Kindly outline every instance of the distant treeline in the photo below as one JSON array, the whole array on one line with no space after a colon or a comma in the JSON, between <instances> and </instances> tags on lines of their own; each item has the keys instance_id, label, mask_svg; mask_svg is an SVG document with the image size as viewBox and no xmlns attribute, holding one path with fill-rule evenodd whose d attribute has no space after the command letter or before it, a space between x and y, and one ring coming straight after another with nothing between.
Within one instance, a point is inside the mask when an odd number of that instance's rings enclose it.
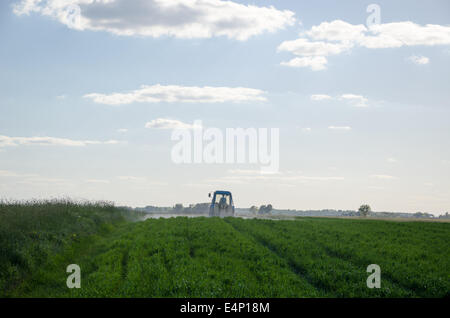
<instances>
[{"instance_id":1,"label":"distant treeline","mask_svg":"<svg viewBox=\"0 0 450 318\"><path fill-rule=\"evenodd\" d=\"M269 204L259 207L253 206L249 208L236 208L236 214L247 215L245 214L258 215L275 215L298 216L350 216L348 217L360 216L360 212L353 210L336 210L332 209L314 210L277 209L274 208ZM147 207L127 208L138 212L153 213L191 214L208 214L210 203L203 203L191 204L186 207L179 203L171 207L145 206ZM424 212L409 213L403 212L375 212L371 211L368 215L369 217L386 218L414 218L431 219L435 218L444 219L450 219L450 216L448 212L438 216Z\"/></svg>"},{"instance_id":2,"label":"distant treeline","mask_svg":"<svg viewBox=\"0 0 450 318\"><path fill-rule=\"evenodd\" d=\"M280 210L274 209L272 212L273 215L283 215L306 216L350 216L348 217L361 216L360 212L352 210L335 210L331 209L315 210ZM433 214L421 212L412 213L400 212L376 212L370 211L367 216L369 217L390 218L450 218L450 217L447 213L438 217L434 216Z\"/></svg>"},{"instance_id":3,"label":"distant treeline","mask_svg":"<svg viewBox=\"0 0 450 318\"><path fill-rule=\"evenodd\" d=\"M172 207L164 207L152 206L140 207L134 208L135 211L149 213L160 213L165 214L163 213L180 214L209 214L209 209L210 203L203 203L191 204L186 207L179 203Z\"/></svg>"}]
</instances>

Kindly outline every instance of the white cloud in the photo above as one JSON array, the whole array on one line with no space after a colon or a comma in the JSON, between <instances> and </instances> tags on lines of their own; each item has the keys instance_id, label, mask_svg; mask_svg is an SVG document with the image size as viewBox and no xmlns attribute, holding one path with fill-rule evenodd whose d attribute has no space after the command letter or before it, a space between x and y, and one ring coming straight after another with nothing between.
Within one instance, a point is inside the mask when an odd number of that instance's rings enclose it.
<instances>
[{"instance_id":1,"label":"white cloud","mask_svg":"<svg viewBox=\"0 0 450 318\"><path fill-rule=\"evenodd\" d=\"M81 30L104 31L123 36L142 36L151 37L172 36L178 38L209 38L215 36L222 36L243 41L253 36L282 29L295 23L294 12L286 10L278 10L272 6L268 7L260 7L253 5L244 5L232 1L212 0L113 0L72 0L68 1L54 0L21 0L14 8L14 14L19 15L27 15L31 13L38 13L44 16L48 16L74 29Z\"/></svg>"},{"instance_id":2,"label":"white cloud","mask_svg":"<svg viewBox=\"0 0 450 318\"><path fill-rule=\"evenodd\" d=\"M326 58L322 56L311 57L307 56L309 57L304 57L300 58L298 57L291 60L287 62L283 62L279 63L283 66L296 67L310 67L312 71L317 71L326 69L327 60Z\"/></svg>"},{"instance_id":3,"label":"white cloud","mask_svg":"<svg viewBox=\"0 0 450 318\"><path fill-rule=\"evenodd\" d=\"M396 22L384 24L373 24L369 31L374 35L372 36L366 36L359 41L361 45L370 48L389 48L405 46L415 46L422 45L426 46L443 45L450 45L450 26L437 25L429 24L422 26L410 21L405 21L403 22Z\"/></svg>"},{"instance_id":4,"label":"white cloud","mask_svg":"<svg viewBox=\"0 0 450 318\"><path fill-rule=\"evenodd\" d=\"M373 24L369 29L362 25L353 25L341 20L337 20L330 22L324 22L317 26L313 26L310 31L304 33L314 40L328 41L345 45L352 46L357 45L368 48L394 48L404 46L415 46L420 45L429 46L450 44L450 27L446 26L429 24L422 26L410 21L397 22L382 24Z\"/></svg>"},{"instance_id":5,"label":"white cloud","mask_svg":"<svg viewBox=\"0 0 450 318\"><path fill-rule=\"evenodd\" d=\"M158 84L151 86L144 85L139 89L124 93L118 93L106 94L92 93L83 96L92 100L96 103L112 105L128 104L136 102L156 103L161 102L210 103L237 102L260 101L266 101L265 92L257 89L238 87L233 88L229 87L195 87L171 85L165 86Z\"/></svg>"},{"instance_id":6,"label":"white cloud","mask_svg":"<svg viewBox=\"0 0 450 318\"><path fill-rule=\"evenodd\" d=\"M36 186L45 186L51 184L63 186L71 185L73 184L69 181L65 179L59 178L38 177L34 177L22 180L16 183L31 185Z\"/></svg>"},{"instance_id":7,"label":"white cloud","mask_svg":"<svg viewBox=\"0 0 450 318\"><path fill-rule=\"evenodd\" d=\"M328 95L322 94L314 94L316 95L311 95L310 98L311 100L316 101L328 100L332 99L332 97Z\"/></svg>"},{"instance_id":8,"label":"white cloud","mask_svg":"<svg viewBox=\"0 0 450 318\"><path fill-rule=\"evenodd\" d=\"M428 57L423 56L419 56L413 55L408 58L408 60L414 63L414 64L421 65L429 64L430 61Z\"/></svg>"},{"instance_id":9,"label":"white cloud","mask_svg":"<svg viewBox=\"0 0 450 318\"><path fill-rule=\"evenodd\" d=\"M397 159L393 158L389 158L386 160L390 163L396 163L397 161Z\"/></svg>"},{"instance_id":10,"label":"white cloud","mask_svg":"<svg viewBox=\"0 0 450 318\"><path fill-rule=\"evenodd\" d=\"M162 118L158 118L146 123L145 126L146 128L161 129L191 129L200 128L202 127L197 125L185 123L181 121L172 119Z\"/></svg>"},{"instance_id":11,"label":"white cloud","mask_svg":"<svg viewBox=\"0 0 450 318\"><path fill-rule=\"evenodd\" d=\"M351 48L352 45L345 43L332 43L320 41L318 42L312 42L305 38L300 38L292 41L285 41L280 44L277 50L280 51L285 51L293 53L296 57L287 62L281 62L280 64L284 66L297 67L310 67L314 71L325 70L328 61L326 56L339 54Z\"/></svg>"},{"instance_id":12,"label":"white cloud","mask_svg":"<svg viewBox=\"0 0 450 318\"><path fill-rule=\"evenodd\" d=\"M306 127L302 128L302 131L306 133L308 133L312 131L313 130L309 127Z\"/></svg>"},{"instance_id":13,"label":"white cloud","mask_svg":"<svg viewBox=\"0 0 450 318\"><path fill-rule=\"evenodd\" d=\"M341 99L349 101L352 105L359 107L367 107L368 99L362 96L363 95L348 94L344 94L340 96Z\"/></svg>"},{"instance_id":14,"label":"white cloud","mask_svg":"<svg viewBox=\"0 0 450 318\"><path fill-rule=\"evenodd\" d=\"M349 48L349 46L345 44L341 43L333 43L318 41L320 42L312 42L305 38L301 38L296 40L282 42L282 44L278 46L278 51L285 51L290 52L298 56L324 56L340 54L341 53Z\"/></svg>"},{"instance_id":15,"label":"white cloud","mask_svg":"<svg viewBox=\"0 0 450 318\"><path fill-rule=\"evenodd\" d=\"M39 176L35 174L26 174L18 173L13 171L5 170L0 170L0 177L35 177Z\"/></svg>"},{"instance_id":16,"label":"white cloud","mask_svg":"<svg viewBox=\"0 0 450 318\"><path fill-rule=\"evenodd\" d=\"M333 130L347 131L351 130L351 127L349 126L329 126L328 129Z\"/></svg>"},{"instance_id":17,"label":"white cloud","mask_svg":"<svg viewBox=\"0 0 450 318\"><path fill-rule=\"evenodd\" d=\"M347 45L351 45L356 39L362 39L367 29L364 25L354 25L344 21L340 20L335 20L331 22L324 22L319 25L313 27L308 31L303 34L306 35L314 40L337 41L335 42L347 43Z\"/></svg>"},{"instance_id":18,"label":"white cloud","mask_svg":"<svg viewBox=\"0 0 450 318\"><path fill-rule=\"evenodd\" d=\"M15 177L19 175L14 172L5 170L0 170L0 177Z\"/></svg>"},{"instance_id":19,"label":"white cloud","mask_svg":"<svg viewBox=\"0 0 450 318\"><path fill-rule=\"evenodd\" d=\"M125 133L128 132L128 129L124 128L119 128L121 129L117 129L117 132L121 133Z\"/></svg>"},{"instance_id":20,"label":"white cloud","mask_svg":"<svg viewBox=\"0 0 450 318\"><path fill-rule=\"evenodd\" d=\"M398 178L390 175L372 175L369 177L377 179L391 180L396 179Z\"/></svg>"},{"instance_id":21,"label":"white cloud","mask_svg":"<svg viewBox=\"0 0 450 318\"><path fill-rule=\"evenodd\" d=\"M298 56L289 62L281 62L281 65L296 67L300 62L293 62L297 59L307 58L310 60L314 58L320 58L322 66L313 68L312 64L302 66L309 66L314 70L324 69L327 62L326 56L335 55L350 51L353 47L363 47L371 49L382 48L396 48L404 46L419 46L450 45L450 26L435 25L429 24L422 26L409 21L372 25L369 29L362 25L354 25L341 20L336 20L331 22L324 22L319 25L313 27L308 31L300 33L299 38L295 40L282 42L278 47L278 51L286 51ZM417 62L421 64L425 64L430 61L425 57L418 57Z\"/></svg>"},{"instance_id":22,"label":"white cloud","mask_svg":"<svg viewBox=\"0 0 450 318\"><path fill-rule=\"evenodd\" d=\"M337 97L333 97L328 95L322 94L310 95L310 99L314 101L332 100L343 100L349 102L351 105L359 107L367 107L368 105L368 100L365 96L355 94L351 94L347 93L349 94L343 94Z\"/></svg>"},{"instance_id":23,"label":"white cloud","mask_svg":"<svg viewBox=\"0 0 450 318\"><path fill-rule=\"evenodd\" d=\"M78 147L96 144L116 144L120 142L113 140L104 141L86 140L75 140L63 138L49 137L12 137L8 136L0 135L0 147L12 146L27 145L52 146L74 146Z\"/></svg>"},{"instance_id":24,"label":"white cloud","mask_svg":"<svg viewBox=\"0 0 450 318\"><path fill-rule=\"evenodd\" d=\"M60 178L56 178L44 177L37 174L17 173L19 172L4 170L0 170L0 178L12 178L16 179L15 183L35 186L36 185L46 185L50 184L67 185L71 185L67 180Z\"/></svg>"}]
</instances>

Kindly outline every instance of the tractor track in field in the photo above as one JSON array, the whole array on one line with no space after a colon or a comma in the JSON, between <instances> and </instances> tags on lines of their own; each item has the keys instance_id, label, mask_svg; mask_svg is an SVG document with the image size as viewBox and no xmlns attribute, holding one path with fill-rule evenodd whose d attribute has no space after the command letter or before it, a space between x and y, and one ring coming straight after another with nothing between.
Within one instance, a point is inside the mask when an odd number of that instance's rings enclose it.
<instances>
[{"instance_id":1,"label":"tractor track in field","mask_svg":"<svg viewBox=\"0 0 450 318\"><path fill-rule=\"evenodd\" d=\"M129 250L128 248L123 252L121 262L121 276L123 280L126 280L128 273L128 266L129 254Z\"/></svg>"},{"instance_id":2,"label":"tractor track in field","mask_svg":"<svg viewBox=\"0 0 450 318\"><path fill-rule=\"evenodd\" d=\"M269 242L254 235L250 233L241 230L237 228L231 223L225 219L223 220L235 230L245 237L247 237L253 240L267 249L276 256L281 259L285 261L290 271L299 277L304 280L316 290L324 297L330 296L330 291L328 287L322 284L319 284L310 277L306 269L300 266L284 256L278 252L276 248Z\"/></svg>"},{"instance_id":3,"label":"tractor track in field","mask_svg":"<svg viewBox=\"0 0 450 318\"><path fill-rule=\"evenodd\" d=\"M331 258L335 258L340 259L355 267L365 267L375 262L366 260L360 258L356 258L344 253L341 253L331 248L325 244L316 240L315 241L318 247L322 248L326 255ZM394 277L388 272L383 271L383 281L387 282L397 288L402 289L412 295L417 294L423 297L427 294L422 290L418 290L415 288L406 285L402 282Z\"/></svg>"},{"instance_id":4,"label":"tractor track in field","mask_svg":"<svg viewBox=\"0 0 450 318\"><path fill-rule=\"evenodd\" d=\"M363 260L357 259L356 260L347 255L338 252L319 242L317 244L324 249L327 255L331 257L335 257L343 260L354 266L366 266L373 263L368 261L364 262ZM395 287L403 289L408 292L412 294L416 293L423 297L421 290L417 290L405 285L393 276L388 272L383 271L382 276L383 274L383 281L387 281Z\"/></svg>"},{"instance_id":5,"label":"tractor track in field","mask_svg":"<svg viewBox=\"0 0 450 318\"><path fill-rule=\"evenodd\" d=\"M351 257L342 253L337 252L326 245L322 243L316 241L316 244L323 249L326 255L331 258L337 258L342 260L355 267L365 267L374 262L368 261L364 262L363 260ZM384 282L388 282L394 287L405 290L413 295L414 293L418 293L417 291L403 284L398 280L388 273L383 271L382 275ZM419 296L421 293L419 291Z\"/></svg>"},{"instance_id":6,"label":"tractor track in field","mask_svg":"<svg viewBox=\"0 0 450 318\"><path fill-rule=\"evenodd\" d=\"M270 241L248 232L244 232L234 226L231 222L224 220L225 222L229 224L237 231L244 235L250 236L258 243L269 249L270 251L286 261L292 272L304 279L312 286L321 292L328 294L334 292L329 287L310 277L307 270L279 252L276 246L273 246ZM317 245L324 250L327 256L340 259L355 267L366 266L369 264L362 264L362 259L356 262L349 257L331 249L322 243L316 242ZM388 282L395 287L400 288L412 294L412 296L415 292L411 287L406 286L396 279L392 277L389 273L383 273L383 280ZM422 295L421 291L419 291L419 295Z\"/></svg>"}]
</instances>

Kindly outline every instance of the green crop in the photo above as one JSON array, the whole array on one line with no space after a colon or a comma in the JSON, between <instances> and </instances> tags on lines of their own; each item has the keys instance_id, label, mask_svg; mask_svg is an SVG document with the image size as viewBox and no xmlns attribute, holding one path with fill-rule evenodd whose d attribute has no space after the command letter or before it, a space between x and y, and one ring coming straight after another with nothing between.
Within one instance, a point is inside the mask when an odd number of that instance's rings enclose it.
<instances>
[{"instance_id":1,"label":"green crop","mask_svg":"<svg viewBox=\"0 0 450 318\"><path fill-rule=\"evenodd\" d=\"M188 218L150 219L139 222L124 221L125 212L113 207L63 205L58 207L21 207L14 217L11 209L0 205L0 219L4 222L0 229L1 247L5 252L0 260L0 270L3 291L0 295L18 297L281 297L448 297L450 289L448 270L450 266L449 252L450 224L446 223L331 219L325 218L302 218L295 220L270 220L230 218ZM366 269L369 264L378 264L381 268L381 288L369 289L366 284L367 274ZM81 289L68 289L66 267L70 264L78 264L81 269Z\"/></svg>"}]
</instances>

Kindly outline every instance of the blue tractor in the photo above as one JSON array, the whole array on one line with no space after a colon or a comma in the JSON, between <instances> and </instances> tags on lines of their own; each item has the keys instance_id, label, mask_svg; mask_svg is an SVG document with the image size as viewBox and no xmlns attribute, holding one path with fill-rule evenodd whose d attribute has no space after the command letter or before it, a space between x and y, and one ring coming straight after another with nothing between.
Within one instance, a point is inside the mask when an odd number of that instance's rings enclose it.
<instances>
[{"instance_id":1,"label":"blue tractor","mask_svg":"<svg viewBox=\"0 0 450 318\"><path fill-rule=\"evenodd\" d=\"M214 217L214 216L223 217L230 216L234 216L235 212L235 209L233 201L231 192L227 191L220 191L218 190L213 193L209 212L209 216ZM209 193L209 197L211 198L211 193Z\"/></svg>"}]
</instances>

